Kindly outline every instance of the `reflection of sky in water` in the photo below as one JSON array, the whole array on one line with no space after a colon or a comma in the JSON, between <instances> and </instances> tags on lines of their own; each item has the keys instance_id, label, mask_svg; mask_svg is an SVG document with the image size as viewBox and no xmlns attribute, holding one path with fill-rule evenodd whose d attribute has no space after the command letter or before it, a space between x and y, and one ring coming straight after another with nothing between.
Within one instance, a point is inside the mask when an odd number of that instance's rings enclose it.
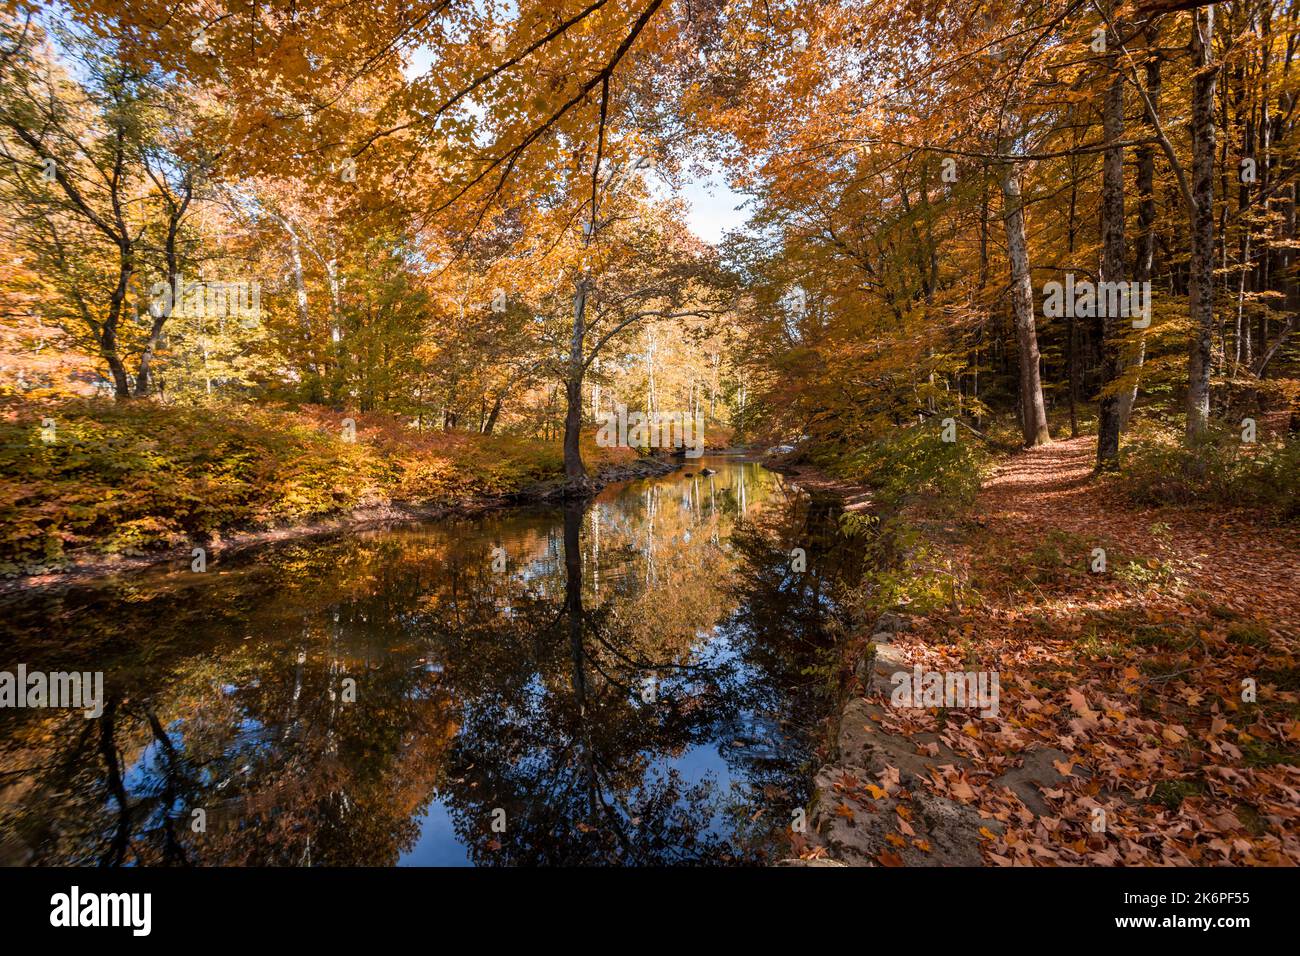
<instances>
[{"instance_id":1,"label":"reflection of sky in water","mask_svg":"<svg viewBox=\"0 0 1300 956\"><path fill-rule=\"evenodd\" d=\"M779 760L784 746L792 743L784 729L770 715L780 693L775 688L760 703L763 710L743 709L735 722L724 725L717 740L686 747L680 753L640 752L644 762L643 787L649 792L673 776L688 790L697 787L707 788L713 808L708 820L700 822L700 833L724 839L730 834L727 807L746 807L756 800L743 774L732 772L737 757ZM415 846L401 855L399 866L452 866L473 865L452 822L451 811L437 794L419 821L420 836ZM761 686L765 675L745 662L728 633L735 622L726 620L711 628L696 631L693 660L708 670L729 669L737 682L752 687ZM526 686L523 700L515 701L507 712L509 720L525 720L542 709L548 691L538 674ZM655 693L683 697L695 692L695 674L655 674ZM624 562L601 561L601 573L622 569ZM635 707L648 705L638 697L642 688L634 688L629 702ZM543 753L521 756L521 761L546 759ZM686 544L690 541L689 531L682 536Z\"/></svg>"},{"instance_id":2,"label":"reflection of sky in water","mask_svg":"<svg viewBox=\"0 0 1300 956\"><path fill-rule=\"evenodd\" d=\"M398 865L411 866L472 866L468 851L456 833L447 807L436 797L426 813L418 819L420 834L416 845L410 850L402 854Z\"/></svg>"}]
</instances>

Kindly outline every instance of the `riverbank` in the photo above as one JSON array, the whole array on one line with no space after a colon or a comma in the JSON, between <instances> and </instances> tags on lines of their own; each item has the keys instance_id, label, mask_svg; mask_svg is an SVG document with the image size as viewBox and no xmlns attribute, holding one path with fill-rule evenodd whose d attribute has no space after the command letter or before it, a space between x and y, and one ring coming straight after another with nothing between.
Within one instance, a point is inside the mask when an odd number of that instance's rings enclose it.
<instances>
[{"instance_id":1,"label":"riverbank","mask_svg":"<svg viewBox=\"0 0 1300 956\"><path fill-rule=\"evenodd\" d=\"M1082 438L1000 457L968 511L936 516L915 502L900 512L901 560L864 587L865 622L845 650L848 677L831 759L818 771L805 834L795 833L797 861L853 865L1293 865L1299 858L1296 789L1300 781L1300 535L1258 511L1140 506L1126 493L1121 479L1093 475L1093 441ZM961 687L993 689L991 707L949 693L948 678L961 676ZM935 699L899 697L918 678L935 681Z\"/></svg>"},{"instance_id":2,"label":"riverbank","mask_svg":"<svg viewBox=\"0 0 1300 956\"><path fill-rule=\"evenodd\" d=\"M874 498L871 488L864 484L830 476L817 466L804 462L791 463L788 456L768 456L758 458L765 467L786 477L794 483L812 493L833 496L842 502L845 510L853 512L865 510L870 506Z\"/></svg>"},{"instance_id":3,"label":"riverbank","mask_svg":"<svg viewBox=\"0 0 1300 956\"><path fill-rule=\"evenodd\" d=\"M8 403L0 413L0 593L67 586L103 575L169 562L191 563L194 548L204 548L206 560L283 540L466 514L556 497L563 485L563 460L558 444L457 432L414 430L405 420L386 415L345 415L318 408L231 411L85 401L46 405ZM612 482L665 473L679 465L665 456L642 457L628 448L600 448L587 436L582 447L595 489Z\"/></svg>"},{"instance_id":4,"label":"riverbank","mask_svg":"<svg viewBox=\"0 0 1300 956\"><path fill-rule=\"evenodd\" d=\"M926 793L920 778L936 770L938 763L961 760L932 734L918 740L880 730L891 694L893 674L909 667L893 640L912 627L912 617L896 609L877 614L868 610L869 623L856 628L840 651L842 681L835 710L827 722L826 743L829 759L815 772L804 828L790 831L795 856L778 862L779 866L982 865L978 847L982 817L943 796ZM830 475L824 469L793 456L772 456L763 464L810 493L838 498L846 512L867 512L875 504L874 519L883 517L878 495L868 484ZM893 553L891 563L905 564L910 555Z\"/></svg>"}]
</instances>

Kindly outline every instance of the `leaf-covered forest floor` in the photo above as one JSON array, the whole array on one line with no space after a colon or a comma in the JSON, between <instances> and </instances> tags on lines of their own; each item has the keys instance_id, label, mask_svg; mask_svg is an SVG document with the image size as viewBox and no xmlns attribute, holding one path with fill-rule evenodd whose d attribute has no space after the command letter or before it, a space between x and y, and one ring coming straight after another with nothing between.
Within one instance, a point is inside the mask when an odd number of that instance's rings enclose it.
<instances>
[{"instance_id":1,"label":"leaf-covered forest floor","mask_svg":"<svg viewBox=\"0 0 1300 956\"><path fill-rule=\"evenodd\" d=\"M925 540L909 573L935 581L945 600L911 608L905 631L885 636L890 671L919 664L924 671L997 671L1000 682L999 713L889 706L889 679L877 680L844 711L840 750L861 744L853 767L827 777L836 807L825 808L817 828L831 831L830 856L844 847L845 827L864 826L882 839L862 861L902 866L932 864L947 814L990 865L1275 865L1300 863L1300 531L1245 510L1136 507L1113 479L1093 476L1095 438L1078 438L1004 457L985 481L968 518L944 520L917 508L910 515ZM826 847L795 842L803 857L826 855Z\"/></svg>"}]
</instances>

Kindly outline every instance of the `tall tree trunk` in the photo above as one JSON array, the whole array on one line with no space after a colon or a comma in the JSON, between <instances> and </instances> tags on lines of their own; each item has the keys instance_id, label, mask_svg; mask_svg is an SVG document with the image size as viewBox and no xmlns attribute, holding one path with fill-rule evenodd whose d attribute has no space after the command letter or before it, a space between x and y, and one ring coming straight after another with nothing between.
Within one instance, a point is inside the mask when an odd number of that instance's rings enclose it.
<instances>
[{"instance_id":1,"label":"tall tree trunk","mask_svg":"<svg viewBox=\"0 0 1300 956\"><path fill-rule=\"evenodd\" d=\"M500 393L495 399L492 407L482 428L482 433L486 435L491 435L493 431L501 410L503 401L503 397Z\"/></svg>"},{"instance_id":2,"label":"tall tree trunk","mask_svg":"<svg viewBox=\"0 0 1300 956\"><path fill-rule=\"evenodd\" d=\"M1067 352L1068 400L1071 438L1079 437L1079 432L1077 412L1079 384L1077 328L1073 310L1067 310ZM1077 157L1070 156L1070 172L1071 180L1068 210L1067 235L1068 262L1073 263L1077 231L1077 211L1078 189Z\"/></svg>"},{"instance_id":3,"label":"tall tree trunk","mask_svg":"<svg viewBox=\"0 0 1300 956\"><path fill-rule=\"evenodd\" d=\"M1020 356L1020 384L1022 431L1026 446L1043 445L1051 442L1047 421L1040 376L1040 354L1037 341L1032 288L1021 189L1018 173L1013 162L1003 162L1001 172L1004 226L1006 233L1011 276L1010 295ZM1003 137L1003 149L1009 150L1012 144L1011 137Z\"/></svg>"},{"instance_id":4,"label":"tall tree trunk","mask_svg":"<svg viewBox=\"0 0 1300 956\"><path fill-rule=\"evenodd\" d=\"M580 280L574 299L574 312L569 359L565 385L566 407L563 452L566 480L571 487L585 485L586 473L581 457L580 442L582 415L582 390L584 371L585 312L588 292L585 280Z\"/></svg>"},{"instance_id":5,"label":"tall tree trunk","mask_svg":"<svg viewBox=\"0 0 1300 956\"><path fill-rule=\"evenodd\" d=\"M121 243L120 248L119 280L110 298L108 314L102 328L99 342L101 354L108 365L114 382L115 400L124 401L131 399L130 381L117 346L117 330L124 308L125 299L134 270L133 252L126 243Z\"/></svg>"},{"instance_id":6,"label":"tall tree trunk","mask_svg":"<svg viewBox=\"0 0 1300 956\"><path fill-rule=\"evenodd\" d=\"M1192 333L1189 350L1186 435L1189 442L1199 439L1207 427L1210 405L1211 352L1214 316L1213 303L1213 271L1214 263L1213 178L1215 153L1214 102L1218 68L1214 62L1212 49L1214 7L1192 10L1192 49L1195 68L1191 106L1193 216L1189 270L1190 313L1192 321Z\"/></svg>"},{"instance_id":7,"label":"tall tree trunk","mask_svg":"<svg viewBox=\"0 0 1300 956\"><path fill-rule=\"evenodd\" d=\"M117 350L115 329L111 327L106 327L101 337L100 346L101 354L108 366L114 383L115 400L124 401L131 398L131 392L129 378L124 364Z\"/></svg>"},{"instance_id":8,"label":"tall tree trunk","mask_svg":"<svg viewBox=\"0 0 1300 956\"><path fill-rule=\"evenodd\" d=\"M1154 273L1156 203L1154 190L1155 146L1145 145L1137 149L1136 189L1138 196L1138 231L1134 280L1139 283L1150 283ZM1125 351L1123 362L1125 370L1132 370L1131 380L1120 395L1120 431L1126 430L1136 400L1145 354L1146 330L1137 330L1136 338ZM1151 49L1145 69L1147 92L1153 108L1158 109L1160 92L1161 72L1158 54ZM1148 48L1155 47L1155 36L1149 29L1145 38Z\"/></svg>"},{"instance_id":9,"label":"tall tree trunk","mask_svg":"<svg viewBox=\"0 0 1300 956\"><path fill-rule=\"evenodd\" d=\"M301 244L298 234L285 223L290 239L290 255L295 287L296 310L304 342L310 350L312 343L310 316L301 251ZM319 404L325 401L324 386L321 369L317 363L310 361L308 366L311 370L311 379L308 390L308 401Z\"/></svg>"},{"instance_id":10,"label":"tall tree trunk","mask_svg":"<svg viewBox=\"0 0 1300 956\"><path fill-rule=\"evenodd\" d=\"M1101 279L1103 283L1122 283L1125 261L1125 224L1123 151L1120 145L1124 132L1124 77L1116 70L1107 94L1104 115L1104 132L1108 146L1104 155L1101 211L1102 221L1102 250ZM1123 319L1112 306L1118 304L1118 296L1103 295L1099 289L1097 301L1102 306L1103 330L1102 396L1100 400L1097 457L1098 468L1112 468L1118 465L1121 421L1119 396L1113 386L1120 373L1120 338Z\"/></svg>"},{"instance_id":11,"label":"tall tree trunk","mask_svg":"<svg viewBox=\"0 0 1300 956\"><path fill-rule=\"evenodd\" d=\"M135 387L135 398L147 398L152 388L152 362L161 341L162 329L172 309L168 308L165 312L153 317L149 337L140 358Z\"/></svg>"},{"instance_id":12,"label":"tall tree trunk","mask_svg":"<svg viewBox=\"0 0 1300 956\"><path fill-rule=\"evenodd\" d=\"M1260 347L1251 371L1258 377L1264 377L1267 367L1295 330L1300 309L1300 284L1292 267L1294 256L1291 245L1295 242L1297 217L1296 212L1297 185L1293 183L1283 192L1282 213L1282 235L1286 242L1277 272L1283 284L1285 308L1288 319L1270 344L1261 336Z\"/></svg>"},{"instance_id":13,"label":"tall tree trunk","mask_svg":"<svg viewBox=\"0 0 1300 956\"><path fill-rule=\"evenodd\" d=\"M178 245L181 223L190 204L192 193L192 182L186 179L182 197L178 203L167 191L165 196L169 204L167 230L164 244L166 267L166 279L174 295L166 297L164 306L160 307L154 316L146 346L140 358L136 383L136 398L148 398L152 387L152 362L161 339L163 328L177 306L175 296L178 288L183 295L180 259Z\"/></svg>"}]
</instances>

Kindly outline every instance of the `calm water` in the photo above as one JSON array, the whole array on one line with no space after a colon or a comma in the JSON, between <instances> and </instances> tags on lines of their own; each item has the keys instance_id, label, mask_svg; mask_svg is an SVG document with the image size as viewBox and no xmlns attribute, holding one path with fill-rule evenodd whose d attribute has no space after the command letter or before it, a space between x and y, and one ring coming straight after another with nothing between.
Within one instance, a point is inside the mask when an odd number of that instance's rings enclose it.
<instances>
[{"instance_id":1,"label":"calm water","mask_svg":"<svg viewBox=\"0 0 1300 956\"><path fill-rule=\"evenodd\" d=\"M838 534L835 506L812 500L753 462L704 458L667 477L612 486L593 501L294 543L210 564L206 574L174 569L124 576L96 587L0 603L0 669L104 671L106 707L99 719L64 710L0 709L0 862L42 864L440 865L754 863L781 854L792 809L804 804L827 700L825 671L837 590L861 571L855 546ZM790 549L807 550L807 572L790 571ZM204 811L207 832L194 832L195 808Z\"/></svg>"}]
</instances>

